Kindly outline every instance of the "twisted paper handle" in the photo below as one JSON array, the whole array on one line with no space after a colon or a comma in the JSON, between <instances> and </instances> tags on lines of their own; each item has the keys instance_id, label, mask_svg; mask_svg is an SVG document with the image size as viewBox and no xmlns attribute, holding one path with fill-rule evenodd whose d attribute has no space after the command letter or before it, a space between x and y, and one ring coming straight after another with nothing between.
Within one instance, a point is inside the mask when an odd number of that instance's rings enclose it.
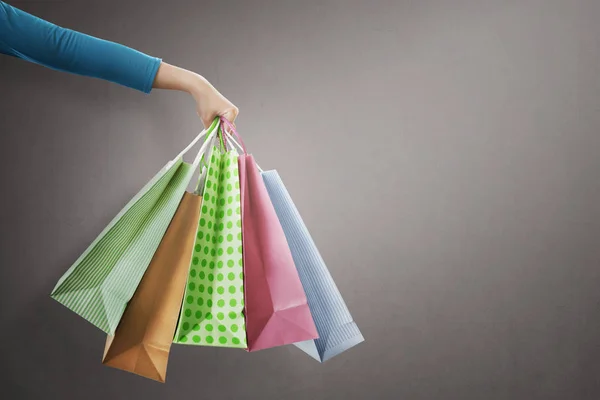
<instances>
[{"instance_id":1,"label":"twisted paper handle","mask_svg":"<svg viewBox=\"0 0 600 400\"><path fill-rule=\"evenodd\" d=\"M247 155L247 151L244 143L241 137L238 133L235 127L231 122L226 119L222 117L221 116L221 120L222 124L226 125L229 130L237 137L240 142L245 155ZM224 135L222 136L226 136L228 135Z\"/></svg>"}]
</instances>

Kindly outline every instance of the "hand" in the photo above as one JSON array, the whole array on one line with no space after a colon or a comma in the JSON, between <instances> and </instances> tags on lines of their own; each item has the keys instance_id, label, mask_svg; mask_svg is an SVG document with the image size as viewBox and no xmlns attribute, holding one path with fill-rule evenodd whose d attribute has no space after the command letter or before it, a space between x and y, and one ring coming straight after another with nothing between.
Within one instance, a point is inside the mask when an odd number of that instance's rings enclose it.
<instances>
[{"instance_id":1,"label":"hand","mask_svg":"<svg viewBox=\"0 0 600 400\"><path fill-rule=\"evenodd\" d=\"M200 117L205 128L208 128L212 123L215 117L222 117L233 123L237 117L239 110L210 84L205 78L193 72L162 62L157 72L153 86L154 88L183 91L191 94L197 104L197 112Z\"/></svg>"},{"instance_id":2,"label":"hand","mask_svg":"<svg viewBox=\"0 0 600 400\"><path fill-rule=\"evenodd\" d=\"M233 123L239 113L238 108L234 105L212 86L207 80L200 76L198 76L198 82L190 92L196 101L197 105L197 112L200 117L205 128L211 125L211 124L216 117L222 117Z\"/></svg>"}]
</instances>

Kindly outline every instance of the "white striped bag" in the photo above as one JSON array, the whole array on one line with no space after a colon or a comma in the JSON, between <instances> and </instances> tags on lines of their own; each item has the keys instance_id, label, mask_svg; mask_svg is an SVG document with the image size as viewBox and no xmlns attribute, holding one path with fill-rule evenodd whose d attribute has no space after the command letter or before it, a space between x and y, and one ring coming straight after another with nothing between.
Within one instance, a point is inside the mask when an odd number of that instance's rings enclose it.
<instances>
[{"instance_id":1,"label":"white striped bag","mask_svg":"<svg viewBox=\"0 0 600 400\"><path fill-rule=\"evenodd\" d=\"M218 129L218 117L209 128L201 133L176 157L165 165L117 215L59 280L50 296L109 335L114 334L127 305L139 284L172 219L195 170L199 165L203 155ZM192 165L183 161L183 156L206 134L206 139Z\"/></svg>"}]
</instances>

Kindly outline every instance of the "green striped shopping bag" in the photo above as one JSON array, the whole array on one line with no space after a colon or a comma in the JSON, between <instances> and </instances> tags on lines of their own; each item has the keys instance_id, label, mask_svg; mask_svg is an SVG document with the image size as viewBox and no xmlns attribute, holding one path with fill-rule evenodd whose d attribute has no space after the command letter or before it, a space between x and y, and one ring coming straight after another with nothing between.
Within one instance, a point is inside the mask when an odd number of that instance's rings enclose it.
<instances>
[{"instance_id":1,"label":"green striped shopping bag","mask_svg":"<svg viewBox=\"0 0 600 400\"><path fill-rule=\"evenodd\" d=\"M117 215L59 280L51 293L51 297L93 324L109 335L113 335L128 303L142 278L180 202L193 174L218 129L219 120L215 119L212 125L200 134L176 157L165 165ZM183 161L182 156L206 133L206 139L192 165Z\"/></svg>"}]
</instances>

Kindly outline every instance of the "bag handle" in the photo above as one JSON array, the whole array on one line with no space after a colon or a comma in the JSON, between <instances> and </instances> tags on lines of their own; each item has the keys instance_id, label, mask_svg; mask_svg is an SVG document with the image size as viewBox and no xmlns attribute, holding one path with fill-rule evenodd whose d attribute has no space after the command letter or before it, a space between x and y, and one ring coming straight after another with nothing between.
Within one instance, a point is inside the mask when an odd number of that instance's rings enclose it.
<instances>
[{"instance_id":1,"label":"bag handle","mask_svg":"<svg viewBox=\"0 0 600 400\"><path fill-rule=\"evenodd\" d=\"M217 133L219 124L217 120L215 120L217 123L215 127L210 131L207 133L206 138L194 160L192 166L193 164L194 169L198 167L202 159L205 154L209 144L213 141L213 139L216 134ZM215 124L213 121L213 125Z\"/></svg>"},{"instance_id":2,"label":"bag handle","mask_svg":"<svg viewBox=\"0 0 600 400\"><path fill-rule=\"evenodd\" d=\"M238 133L234 125L229 121L223 117L220 118L221 123L225 128L225 126L230 129L229 130L233 132L240 142L241 144L241 148L246 156L247 152L246 147L241 137ZM232 136L226 132L226 129L224 129L225 135L223 136L228 136L233 140ZM234 141L238 146L239 148L240 146L238 143Z\"/></svg>"},{"instance_id":3,"label":"bag handle","mask_svg":"<svg viewBox=\"0 0 600 400\"><path fill-rule=\"evenodd\" d=\"M206 147L210 137L214 134L216 128L219 126L220 122L218 118L215 119L208 129L204 129L174 158L167 163L164 168L169 169L175 162L183 157L198 141L205 134L205 140L195 159L193 164L195 169L198 166L200 161L203 154L206 150Z\"/></svg>"},{"instance_id":4,"label":"bag handle","mask_svg":"<svg viewBox=\"0 0 600 400\"><path fill-rule=\"evenodd\" d=\"M205 155L209 159L215 146L215 143L218 139L218 130L214 130L204 144L209 147L200 155L199 153L200 161L206 160L205 159ZM204 161L194 190L194 194L199 195L203 195L204 184L209 167L206 161Z\"/></svg>"},{"instance_id":5,"label":"bag handle","mask_svg":"<svg viewBox=\"0 0 600 400\"><path fill-rule=\"evenodd\" d=\"M220 151L227 152L228 147L231 147L227 140L225 128L222 122L225 119L217 116L211 125L212 130L205 140L205 142L196 159L195 164L203 161L205 156L210 156L215 146L215 140L220 147ZM194 192L197 195L201 195L204 188L204 184L209 166L204 160L203 166L200 172ZM208 149L204 148L210 144Z\"/></svg>"},{"instance_id":6,"label":"bag handle","mask_svg":"<svg viewBox=\"0 0 600 400\"><path fill-rule=\"evenodd\" d=\"M174 159L174 161L180 158L190 150L198 141L203 135L206 135L206 140L208 140L208 136L213 133L214 129L218 127L220 123L219 119L215 117L215 119L208 129L205 129L200 132L191 142L188 146L181 151Z\"/></svg>"},{"instance_id":7,"label":"bag handle","mask_svg":"<svg viewBox=\"0 0 600 400\"><path fill-rule=\"evenodd\" d=\"M244 144L240 136L234 126L228 121L223 119L228 128L234 132L234 133L238 138L242 144L240 145L226 129L224 129L225 135L230 141L234 144L246 155L248 154ZM260 172L264 172L262 168L256 162L256 165ZM234 147L231 148L235 151Z\"/></svg>"}]
</instances>

